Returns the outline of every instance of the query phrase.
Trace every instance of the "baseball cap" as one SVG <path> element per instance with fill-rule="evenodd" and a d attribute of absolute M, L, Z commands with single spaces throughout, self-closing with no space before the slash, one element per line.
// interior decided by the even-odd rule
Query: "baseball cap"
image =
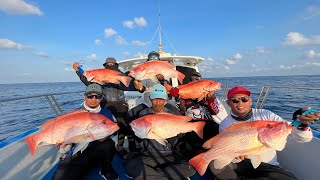
<path fill-rule="evenodd" d="M 167 92 L 164 86 L 159 84 L 155 85 L 152 88 L 150 96 L 150 99 L 154 99 L 158 98 L 163 99 L 167 99 Z"/>
<path fill-rule="evenodd" d="M 112 63 L 116 64 L 116 59 L 112 57 L 108 57 L 103 65 L 104 66 L 108 63 Z"/>
<path fill-rule="evenodd" d="M 85 94 L 93 93 L 97 93 L 97 94 L 101 95 L 103 94 L 102 87 L 98 84 L 94 83 L 89 85 L 88 85 L 85 91 Z"/>
<path fill-rule="evenodd" d="M 230 98 L 237 94 L 245 94 L 249 96 L 251 95 L 251 92 L 249 90 L 242 86 L 236 86 L 234 87 L 228 91 L 228 98 Z"/>

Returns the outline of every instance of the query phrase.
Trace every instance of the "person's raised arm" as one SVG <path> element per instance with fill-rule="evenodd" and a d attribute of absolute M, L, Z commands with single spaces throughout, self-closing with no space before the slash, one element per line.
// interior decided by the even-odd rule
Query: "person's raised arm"
<path fill-rule="evenodd" d="M 83 75 L 84 71 L 81 67 L 78 62 L 76 62 L 73 64 L 73 68 L 76 72 L 76 73 L 79 77 L 82 82 L 87 86 L 90 84 L 91 84 L 91 82 L 87 80 L 87 78 Z"/>

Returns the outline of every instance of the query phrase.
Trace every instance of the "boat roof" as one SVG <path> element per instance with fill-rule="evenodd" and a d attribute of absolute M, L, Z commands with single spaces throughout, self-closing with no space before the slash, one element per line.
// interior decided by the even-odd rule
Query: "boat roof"
<path fill-rule="evenodd" d="M 166 61 L 173 62 L 174 65 L 195 66 L 206 59 L 196 56 L 181 56 L 173 55 L 172 57 L 172 55 L 168 53 L 166 54 L 161 54 L 160 59 Z M 137 66 L 138 65 L 143 63 L 146 62 L 147 58 L 147 56 L 141 56 L 141 57 L 123 60 L 119 62 L 118 61 L 119 67 L 120 67 L 126 71 L 130 70 Z"/>

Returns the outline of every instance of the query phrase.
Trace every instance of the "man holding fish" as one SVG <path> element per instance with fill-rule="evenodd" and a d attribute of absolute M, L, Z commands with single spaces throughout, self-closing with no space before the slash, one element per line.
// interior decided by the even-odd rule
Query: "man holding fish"
<path fill-rule="evenodd" d="M 94 83 L 87 86 L 84 96 L 84 100 L 81 109 L 58 117 L 43 124 L 39 133 L 30 136 L 26 139 L 32 154 L 35 149 L 33 143 L 36 142 L 35 145 L 42 143 L 61 145 L 60 152 L 63 153 L 61 161 L 52 179 L 83 179 L 89 171 L 97 166 L 101 167 L 101 175 L 108 179 L 117 179 L 118 176 L 112 167 L 111 163 L 116 151 L 114 141 L 109 137 L 119 129 L 118 125 L 111 120 L 113 120 L 113 116 L 109 110 L 101 107 L 100 103 L 103 98 L 102 87 L 98 84 Z"/>
<path fill-rule="evenodd" d="M 221 123 L 219 127 L 220 133 L 216 136 L 203 144 L 203 147 L 210 150 L 197 156 L 189 161 L 197 170 L 200 174 L 204 174 L 209 164 L 210 170 L 220 179 L 252 178 L 277 179 L 296 179 L 294 175 L 278 166 L 276 151 L 281 151 L 285 146 L 287 137 L 290 133 L 297 142 L 307 142 L 311 141 L 313 137 L 312 132 L 308 125 L 316 120 L 320 119 L 320 112 L 314 112 L 310 115 L 302 115 L 298 116 L 298 127 L 292 126 L 277 115 L 268 110 L 251 108 L 252 103 L 251 92 L 243 86 L 236 86 L 228 91 L 228 98 L 227 103 L 231 110 L 230 115 L 225 118 Z"/>
<path fill-rule="evenodd" d="M 127 119 L 128 107 L 127 103 L 125 101 L 124 91 L 138 91 L 142 93 L 145 91 L 145 87 L 142 85 L 141 81 L 136 80 L 133 78 L 126 75 L 120 71 L 116 59 L 112 57 L 108 57 L 103 65 L 105 68 L 101 69 L 97 69 L 84 71 L 79 65 L 76 61 L 73 65 L 73 68 L 76 72 L 82 82 L 87 86 L 93 82 L 97 83 L 101 85 L 103 89 L 103 94 L 105 95 L 105 99 L 103 99 L 101 105 L 109 109 L 115 116 L 118 122 L 120 127 L 118 139 L 117 150 L 121 155 L 127 154 L 123 147 L 125 137 L 128 131 L 128 126 L 126 123 Z"/>
<path fill-rule="evenodd" d="M 129 160 L 125 163 L 126 172 L 128 175 L 136 179 L 183 179 L 191 176 L 196 172 L 189 164 L 186 158 L 180 154 L 179 147 L 179 141 L 183 135 L 183 133 L 194 131 L 202 138 L 203 136 L 203 132 L 204 122 L 190 122 L 192 118 L 187 116 L 181 116 L 173 111 L 165 107 L 165 104 L 167 100 L 167 93 L 165 87 L 159 84 L 154 86 L 153 87 L 150 96 L 152 106 L 148 108 L 144 109 L 139 112 L 139 118 L 131 122 L 130 125 L 136 136 L 142 139 L 144 148 L 144 150 L 140 155 Z"/>

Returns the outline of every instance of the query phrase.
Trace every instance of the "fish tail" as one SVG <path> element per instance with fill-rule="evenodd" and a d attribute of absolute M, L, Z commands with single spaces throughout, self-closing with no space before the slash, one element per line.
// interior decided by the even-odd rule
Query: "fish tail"
<path fill-rule="evenodd" d="M 201 139 L 203 139 L 203 131 L 205 124 L 205 122 L 193 122 L 194 126 L 194 130 Z"/>
<path fill-rule="evenodd" d="M 189 162 L 198 172 L 201 176 L 206 172 L 207 167 L 208 167 L 210 162 L 206 160 L 205 155 L 206 154 L 202 153 L 189 160 Z"/>
<path fill-rule="evenodd" d="M 177 72 L 177 77 L 180 83 L 183 84 L 183 80 L 185 77 L 186 76 L 182 73 L 178 71 Z"/>
<path fill-rule="evenodd" d="M 38 136 L 37 134 L 33 134 L 35 135 L 28 136 L 25 140 L 28 145 L 31 155 L 33 156 L 35 152 L 38 145 L 37 138 L 38 140 Z"/>
<path fill-rule="evenodd" d="M 132 78 L 128 76 L 122 76 L 120 79 L 121 82 L 127 87 L 129 87 L 130 81 L 131 83 Z"/>

